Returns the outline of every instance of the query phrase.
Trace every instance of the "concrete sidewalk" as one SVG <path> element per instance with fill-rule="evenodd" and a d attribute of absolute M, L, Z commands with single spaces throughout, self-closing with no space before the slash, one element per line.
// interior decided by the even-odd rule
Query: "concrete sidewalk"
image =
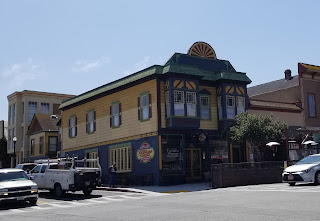
<path fill-rule="evenodd" d="M 206 190 L 212 189 L 211 187 L 211 183 L 207 182 L 202 182 L 202 183 L 182 184 L 178 185 L 164 186 L 143 186 L 123 187 L 118 187 L 114 188 L 106 187 L 99 187 L 98 190 L 116 191 L 125 192 L 130 192 L 159 193 L 171 193 L 188 192 Z"/>

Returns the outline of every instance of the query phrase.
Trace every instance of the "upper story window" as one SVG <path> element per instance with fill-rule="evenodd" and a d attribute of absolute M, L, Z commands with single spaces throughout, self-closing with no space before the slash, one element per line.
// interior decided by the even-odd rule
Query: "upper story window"
<path fill-rule="evenodd" d="M 171 110 L 170 103 L 170 94 L 168 90 L 166 93 L 165 91 L 165 96 L 166 108 L 166 112 L 167 116 L 170 116 L 171 115 L 171 111 L 169 110 Z"/>
<path fill-rule="evenodd" d="M 209 96 L 205 96 L 201 95 L 200 98 L 200 107 L 201 115 L 201 119 L 208 119 L 206 120 L 210 119 L 210 100 Z"/>
<path fill-rule="evenodd" d="M 62 138 L 62 130 L 61 126 L 58 126 L 58 142 L 61 142 Z"/>
<path fill-rule="evenodd" d="M 28 102 L 28 122 L 32 122 L 31 121 L 35 113 L 36 114 L 37 112 L 37 102 Z"/>
<path fill-rule="evenodd" d="M 89 133 L 94 133 L 92 132 L 96 131 L 96 112 L 93 110 L 91 110 L 87 113 L 86 118 L 86 132 Z"/>
<path fill-rule="evenodd" d="M 236 97 L 227 95 L 226 98 L 226 108 L 227 118 L 230 119 L 234 118 L 235 116 L 235 98 Z"/>
<path fill-rule="evenodd" d="M 57 150 L 57 139 L 59 139 L 55 136 L 49 136 L 49 152 L 56 152 Z"/>
<path fill-rule="evenodd" d="M 179 91 L 175 90 L 174 93 L 174 115 L 177 116 L 183 116 L 185 115 L 184 106 L 184 91 Z"/>
<path fill-rule="evenodd" d="M 44 141 L 43 143 L 44 138 L 42 135 L 39 139 L 39 154 L 43 154 L 44 152 Z"/>
<path fill-rule="evenodd" d="M 13 104 L 12 109 L 12 113 L 13 111 L 12 116 L 12 123 L 14 124 L 16 121 L 16 104 Z"/>
<path fill-rule="evenodd" d="M 147 92 L 143 93 L 142 93 L 138 99 L 138 118 L 139 120 L 144 121 L 150 119 L 152 117 L 151 100 L 151 94 L 150 94 Z"/>
<path fill-rule="evenodd" d="M 49 105 L 50 107 L 49 103 L 41 103 L 41 113 L 44 114 L 49 114 Z"/>
<path fill-rule="evenodd" d="M 75 116 L 71 116 L 69 119 L 69 137 L 76 137 L 77 135 L 77 117 Z"/>
<path fill-rule="evenodd" d="M 316 117 L 316 109 L 315 98 L 315 94 L 308 93 L 308 105 L 309 117 Z"/>
<path fill-rule="evenodd" d="M 245 112 L 245 97 L 242 97 L 238 96 L 237 99 L 237 114 L 239 114 Z"/>
<path fill-rule="evenodd" d="M 22 115 L 21 117 L 23 118 L 21 118 L 23 123 L 24 121 L 24 112 L 25 114 L 24 106 L 24 102 L 22 102 L 22 113 L 21 111 Z"/>
<path fill-rule="evenodd" d="M 8 114 L 8 124 L 10 125 L 12 121 L 12 107 L 10 104 Z"/>
<path fill-rule="evenodd" d="M 119 127 L 121 124 L 121 104 L 118 102 L 114 102 L 110 107 L 110 127 Z"/>
<path fill-rule="evenodd" d="M 35 145 L 35 140 L 33 139 L 31 139 L 31 150 L 30 151 L 31 155 L 34 155 Z"/>
<path fill-rule="evenodd" d="M 187 106 L 187 116 L 190 117 L 196 117 L 196 104 L 197 106 L 196 97 L 196 92 L 186 92 L 186 96 L 187 100 L 186 98 Z"/>

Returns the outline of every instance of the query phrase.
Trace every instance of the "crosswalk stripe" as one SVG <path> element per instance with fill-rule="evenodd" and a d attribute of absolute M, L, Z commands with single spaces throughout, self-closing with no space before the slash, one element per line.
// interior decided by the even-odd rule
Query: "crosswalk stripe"
<path fill-rule="evenodd" d="M 112 198 L 109 196 L 107 197 L 102 197 L 103 199 L 113 201 L 122 201 L 125 199 L 120 199 Z"/>
<path fill-rule="evenodd" d="M 105 201 L 92 199 L 87 199 L 89 200 L 85 200 L 93 203 L 107 203 Z"/>

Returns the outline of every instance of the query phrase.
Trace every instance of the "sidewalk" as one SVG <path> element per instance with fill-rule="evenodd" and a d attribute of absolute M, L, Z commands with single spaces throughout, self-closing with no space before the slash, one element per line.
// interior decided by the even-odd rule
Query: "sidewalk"
<path fill-rule="evenodd" d="M 151 193 L 175 193 L 186 192 L 199 191 L 212 189 L 209 182 L 202 182 L 202 183 L 182 184 L 178 185 L 166 186 L 142 186 L 124 187 L 120 187 L 112 188 L 104 186 L 103 187 L 99 187 L 98 190 L 115 191 L 126 192 L 130 192 Z"/>

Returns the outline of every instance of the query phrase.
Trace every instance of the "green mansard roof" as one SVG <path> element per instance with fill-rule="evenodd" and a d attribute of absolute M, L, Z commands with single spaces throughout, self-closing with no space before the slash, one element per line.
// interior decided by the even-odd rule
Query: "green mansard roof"
<path fill-rule="evenodd" d="M 62 103 L 59 108 L 63 110 L 68 108 L 70 105 L 75 106 L 79 104 L 87 101 L 93 98 L 118 88 L 143 79 L 150 77 L 164 76 L 169 73 L 189 75 L 198 76 L 201 80 L 210 81 L 214 82 L 223 80 L 226 81 L 236 81 L 240 83 L 246 84 L 250 84 L 251 80 L 247 76 L 246 74 L 241 72 L 237 72 L 233 67 L 229 61 L 194 56 L 185 54 L 175 53 L 168 61 L 164 66 L 156 65 L 150 67 L 125 77 L 115 81 L 81 94 Z"/>

